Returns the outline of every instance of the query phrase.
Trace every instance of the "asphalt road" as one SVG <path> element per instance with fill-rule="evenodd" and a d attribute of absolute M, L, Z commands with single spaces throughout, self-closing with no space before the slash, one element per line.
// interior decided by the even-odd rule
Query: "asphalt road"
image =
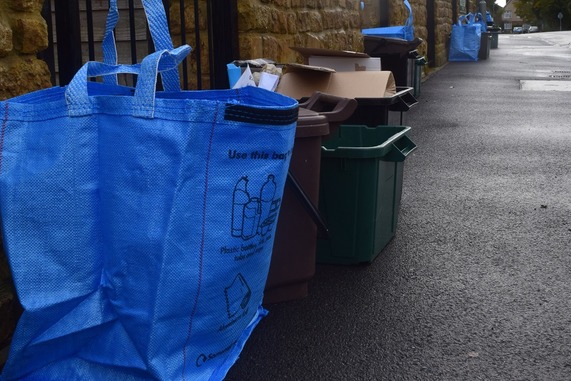
<path fill-rule="evenodd" d="M 270 312 L 254 332 L 236 365 L 230 371 L 226 380 L 244 381 L 303 380 L 571 380 L 571 104 L 571 92 L 521 90 L 521 81 L 571 81 L 571 32 L 499 35 L 499 49 L 492 49 L 488 61 L 450 63 L 423 82 L 418 104 L 406 113 L 406 124 L 412 127 L 411 137 L 419 148 L 405 160 L 403 193 L 397 235 L 374 262 L 367 266 L 343 266 L 319 265 L 310 286 L 310 295 L 305 299 L 266 306 Z"/>

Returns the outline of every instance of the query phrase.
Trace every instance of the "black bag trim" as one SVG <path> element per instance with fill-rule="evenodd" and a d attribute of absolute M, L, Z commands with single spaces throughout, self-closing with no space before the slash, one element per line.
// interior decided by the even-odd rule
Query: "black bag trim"
<path fill-rule="evenodd" d="M 284 125 L 288 125 L 296 122 L 298 117 L 298 107 L 287 109 L 263 109 L 240 105 L 227 104 L 225 110 L 224 119 L 227 120 L 257 124 Z"/>

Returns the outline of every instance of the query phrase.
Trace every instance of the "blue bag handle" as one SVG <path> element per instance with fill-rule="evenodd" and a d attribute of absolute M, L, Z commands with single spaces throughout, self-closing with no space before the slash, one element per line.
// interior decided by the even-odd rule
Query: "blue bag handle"
<path fill-rule="evenodd" d="M 472 13 L 467 13 L 469 14 L 459 16 L 458 21 L 458 25 L 462 26 L 463 25 L 470 25 L 474 23 L 474 18 Z M 465 20 L 465 24 L 464 22 Z"/>
<path fill-rule="evenodd" d="M 463 25 L 471 25 L 480 24 L 480 30 L 483 32 L 487 31 L 487 26 L 483 18 L 481 13 L 474 14 L 470 13 L 467 13 L 469 14 L 459 16 L 458 21 L 458 25 L 462 26 Z M 476 20 L 479 16 L 479 20 L 477 22 Z M 466 24 L 463 24 L 463 21 L 466 21 Z"/>
<path fill-rule="evenodd" d="M 485 18 L 481 13 L 477 13 L 474 18 L 474 23 L 479 23 L 482 32 L 486 32 L 487 30 L 487 24 Z"/>
<path fill-rule="evenodd" d="M 170 71 L 177 73 L 175 69 L 190 52 L 191 48 L 187 44 L 172 50 L 159 50 L 146 57 L 141 64 L 128 65 L 122 64 L 111 65 L 106 63 L 91 61 L 86 63 L 75 75 L 65 90 L 65 96 L 69 117 L 90 115 L 93 111 L 93 105 L 88 93 L 88 77 L 93 77 L 120 74 L 139 74 L 133 101 L 133 116 L 149 118 L 153 118 L 154 114 L 155 92 L 157 74 Z"/>
<path fill-rule="evenodd" d="M 116 45 L 115 41 L 114 30 L 118 22 L 119 16 L 118 8 L 116 0 L 109 0 L 109 10 L 107 16 L 105 34 L 102 42 L 103 62 L 107 64 L 114 65 L 118 64 Z M 118 85 L 118 83 L 116 74 L 102 77 L 105 83 Z"/>
<path fill-rule="evenodd" d="M 409 14 L 405 23 L 405 26 L 412 27 L 413 25 L 413 19 L 412 8 L 408 0 L 404 0 L 404 3 L 409 12 Z"/>
<path fill-rule="evenodd" d="M 165 10 L 161 0 L 142 0 L 142 4 L 146 15 L 150 33 L 156 51 L 163 50 L 171 50 L 174 48 L 170 35 Z M 117 59 L 117 53 L 114 35 L 114 30 L 117 24 L 119 17 L 119 13 L 117 4 L 117 0 L 109 0 L 109 11 L 107 16 L 105 34 L 102 42 L 103 58 L 103 62 L 112 65 L 118 64 Z M 177 72 L 173 70 L 161 73 L 164 87 L 167 91 L 180 91 L 180 80 Z M 114 84 L 118 84 L 116 74 L 102 77 L 105 83 Z"/>

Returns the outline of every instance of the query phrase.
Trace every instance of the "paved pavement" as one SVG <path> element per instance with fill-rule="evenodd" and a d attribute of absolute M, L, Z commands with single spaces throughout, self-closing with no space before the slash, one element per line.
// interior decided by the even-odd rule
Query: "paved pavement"
<path fill-rule="evenodd" d="M 488 60 L 470 63 L 451 63 L 429 77 L 422 85 L 419 103 L 406 114 L 406 124 L 413 127 L 411 138 L 419 147 L 405 162 L 403 198 L 397 235 L 370 266 L 343 266 L 319 265 L 307 299 L 266 306 L 271 312 L 256 329 L 226 380 L 245 381 L 298 380 L 571 380 L 571 104 L 571 92 L 520 90 L 520 80 L 571 81 L 571 33 L 565 32 L 499 36 L 499 49 L 492 49 Z"/>

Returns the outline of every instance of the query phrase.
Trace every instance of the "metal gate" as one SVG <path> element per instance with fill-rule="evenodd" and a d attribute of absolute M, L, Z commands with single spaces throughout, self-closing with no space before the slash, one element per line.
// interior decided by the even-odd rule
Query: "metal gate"
<path fill-rule="evenodd" d="M 239 58 L 237 24 L 237 0 L 162 0 L 166 10 L 168 23 L 172 35 L 173 28 L 170 11 L 178 12 L 176 29 L 181 32 L 177 37 L 181 44 L 189 44 L 193 49 L 192 53 L 182 64 L 180 69 L 183 89 L 227 88 L 228 84 L 226 64 Z M 101 45 L 108 7 L 108 0 L 45 0 L 42 14 L 48 25 L 49 47 L 39 55 L 49 65 L 53 85 L 67 85 L 82 64 L 89 60 L 101 60 Z M 149 34 L 143 9 L 140 0 L 117 0 L 121 18 L 115 30 L 120 63 L 137 63 L 154 50 Z M 132 85 L 135 80 L 132 76 L 123 76 L 122 83 Z M 201 15 L 205 15 L 206 28 L 201 29 Z M 203 62 L 206 56 L 208 62 Z"/>

